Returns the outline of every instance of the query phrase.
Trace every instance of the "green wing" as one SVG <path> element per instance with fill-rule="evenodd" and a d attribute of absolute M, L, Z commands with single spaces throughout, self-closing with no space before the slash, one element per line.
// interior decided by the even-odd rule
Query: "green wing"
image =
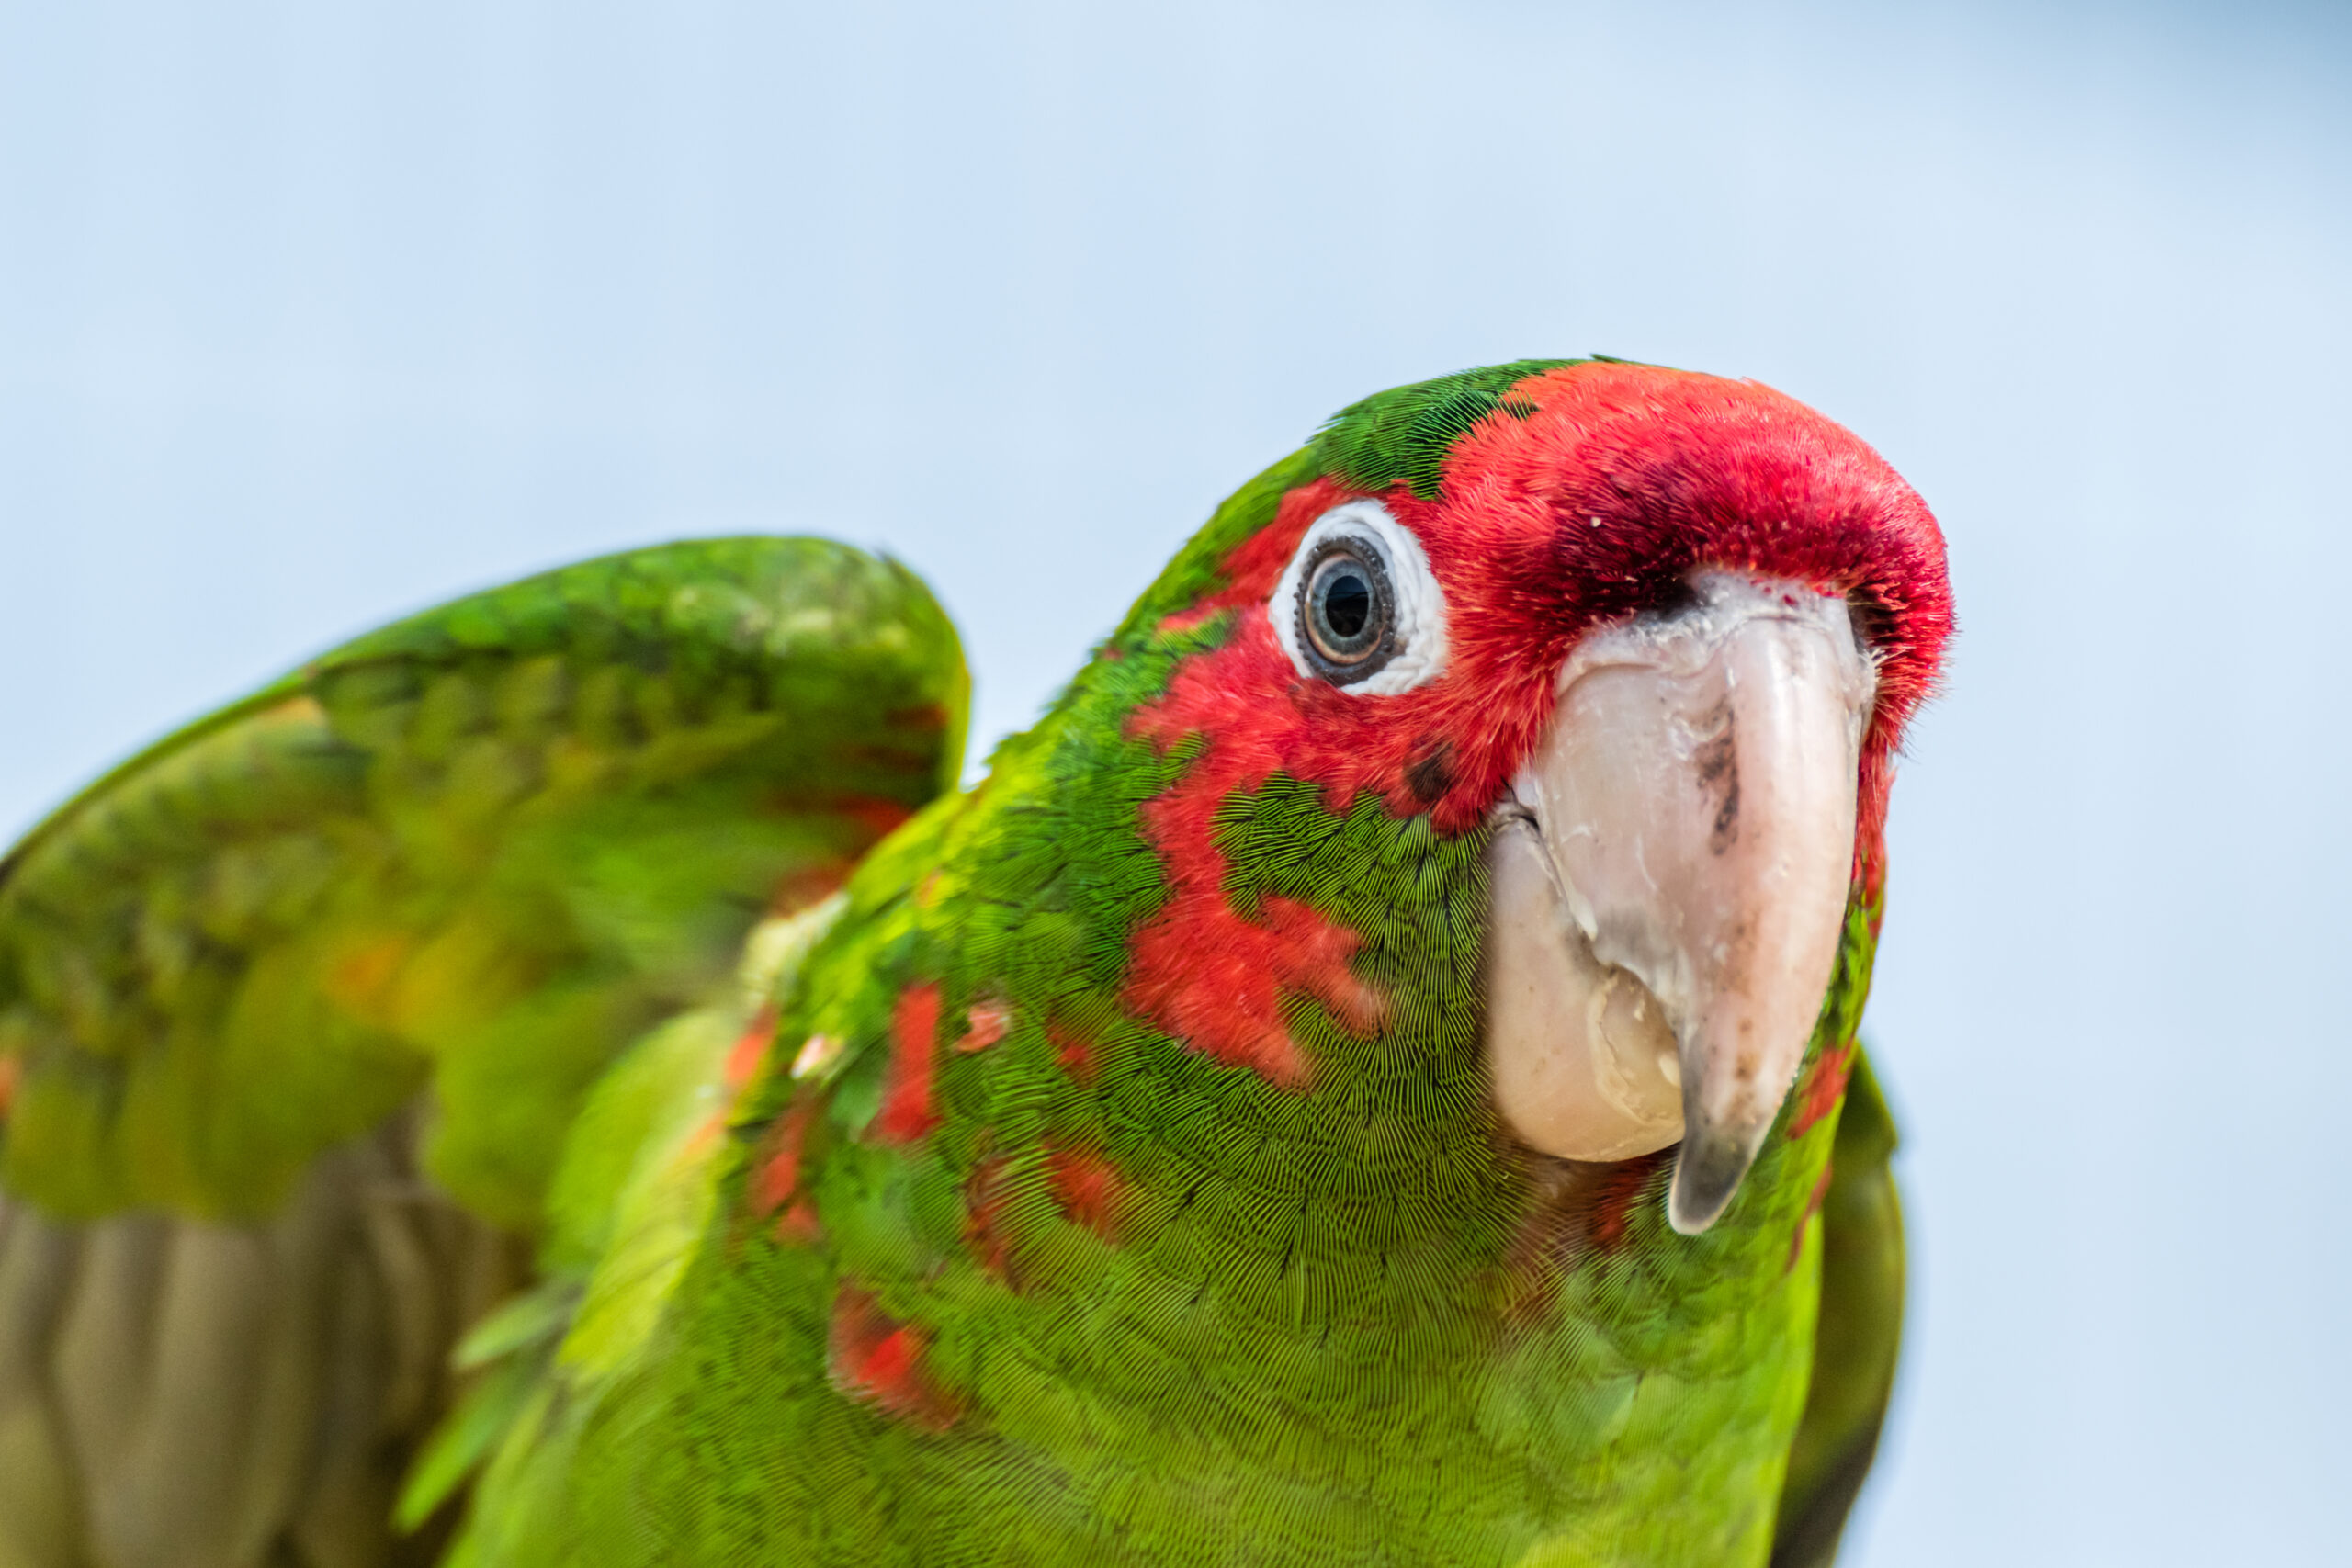
<path fill-rule="evenodd" d="M 1823 1196 L 1822 1288 L 1813 1370 L 1806 1406 L 1792 1447 L 1770 1561 L 1773 1568 L 1824 1568 L 1834 1560 L 1851 1506 L 1872 1462 L 1894 1378 L 1903 1313 L 1905 1258 L 1900 1205 L 1889 1162 L 1898 1141 L 1894 1122 L 1865 1056 L 1858 1046 L 1835 1140 L 1831 1179 Z"/>
<path fill-rule="evenodd" d="M 0 1180 L 58 1216 L 88 1217 L 138 1206 L 216 1217 L 269 1213 L 314 1155 L 368 1130 L 429 1086 L 435 1112 L 425 1164 L 439 1182 L 483 1216 L 527 1231 L 580 1095 L 621 1043 L 709 991 L 759 914 L 820 897 L 875 839 L 955 781 L 967 692 L 953 628 L 911 573 L 822 540 L 743 538 L 671 546 L 591 561 L 470 598 L 356 641 L 133 759 L 62 809 L 0 864 L 0 1055 L 19 1061 Z"/>
<path fill-rule="evenodd" d="M 144 751 L 65 806 L 0 863 L 0 1563 L 356 1564 L 430 1560 L 437 1531 L 389 1542 L 390 1496 L 423 1438 L 456 1399 L 448 1348 L 566 1241 L 543 1230 L 565 1134 L 610 1065 L 668 1018 L 739 1016 L 752 1004 L 738 979 L 780 961 L 744 939 L 763 919 L 818 904 L 876 840 L 956 779 L 967 690 L 953 627 L 903 568 L 822 540 L 739 538 L 676 545 L 591 561 L 469 598 L 357 640 Z M 612 1288 L 616 1323 L 642 1292 Z M 628 1106 L 626 1082 L 597 1103 Z"/>

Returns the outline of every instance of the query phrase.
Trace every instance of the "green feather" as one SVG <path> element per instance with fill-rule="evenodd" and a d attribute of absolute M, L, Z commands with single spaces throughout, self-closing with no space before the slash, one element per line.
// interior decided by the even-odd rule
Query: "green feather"
<path fill-rule="evenodd" d="M 1368 491 L 1380 493 L 1402 482 L 1420 500 L 1434 499 L 1440 491 L 1442 465 L 1455 440 L 1497 410 L 1522 418 L 1533 412 L 1533 404 L 1506 400 L 1510 388 L 1530 376 L 1580 360 L 1525 360 L 1459 373 L 1376 394 L 1342 410 L 1317 438 L 1316 450 L 1325 468 Z"/>
<path fill-rule="evenodd" d="M 1824 1568 L 1833 1561 L 1850 1509 L 1873 1458 L 1891 1394 L 1899 1348 L 1904 1299 L 1905 1253 L 1899 1201 L 1889 1165 L 1897 1142 L 1894 1121 L 1866 1058 L 1858 1049 L 1835 1139 L 1833 1176 L 1822 1203 L 1822 1283 L 1815 1356 L 1804 1416 L 1792 1441 L 1771 1557 L 1772 1568 Z"/>

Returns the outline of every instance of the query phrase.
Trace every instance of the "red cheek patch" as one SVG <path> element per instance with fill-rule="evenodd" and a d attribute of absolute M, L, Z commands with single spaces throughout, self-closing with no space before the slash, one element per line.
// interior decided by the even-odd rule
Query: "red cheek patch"
<path fill-rule="evenodd" d="M 936 983 L 907 987 L 894 1005 L 891 1024 L 892 1049 L 887 1071 L 882 1104 L 872 1123 L 873 1136 L 885 1144 L 906 1145 L 922 1138 L 939 1123 L 933 1104 L 933 1054 L 941 1008 L 940 991 Z"/>
<path fill-rule="evenodd" d="M 954 1404 L 929 1379 L 923 1363 L 930 1338 L 921 1328 L 897 1321 L 882 1311 L 874 1294 L 846 1282 L 840 1287 L 832 1311 L 828 1348 L 828 1374 L 835 1389 L 848 1398 L 872 1405 L 889 1416 L 930 1431 L 944 1431 L 958 1416 Z"/>
<path fill-rule="evenodd" d="M 1360 935 L 1294 900 L 1272 896 L 1261 900 L 1259 920 L 1247 919 L 1234 908 L 1223 885 L 1228 863 L 1215 843 L 1217 812 L 1231 795 L 1257 786 L 1288 766 L 1311 778 L 1320 772 L 1273 743 L 1251 691 L 1294 683 L 1296 679 L 1261 626 L 1244 626 L 1226 647 L 1184 663 L 1163 701 L 1136 714 L 1132 732 L 1169 746 L 1198 732 L 1209 744 L 1177 784 L 1142 807 L 1144 832 L 1164 858 L 1170 887 L 1169 900 L 1133 939 L 1126 991 L 1129 1005 L 1187 1045 L 1227 1065 L 1249 1067 L 1283 1088 L 1304 1086 L 1308 1073 L 1280 1010 L 1282 992 L 1300 993 L 1321 1001 L 1344 1026 L 1363 1033 L 1379 1026 L 1385 1000 L 1352 973 Z M 1351 789 L 1336 802 L 1344 810 Z"/>
<path fill-rule="evenodd" d="M 1283 1088 L 1304 1087 L 1307 1070 L 1279 1009 L 1280 992 L 1294 990 L 1322 1000 L 1344 1024 L 1363 1033 L 1376 1026 L 1384 1011 L 1380 996 L 1354 977 L 1350 963 L 1360 942 L 1355 931 L 1330 923 L 1306 907 L 1283 899 L 1264 900 L 1265 924 L 1253 924 L 1236 915 L 1213 882 L 1209 889 L 1186 888 L 1135 939 L 1127 995 L 1130 1004 L 1182 1043 L 1228 1066 L 1247 1066 Z"/>

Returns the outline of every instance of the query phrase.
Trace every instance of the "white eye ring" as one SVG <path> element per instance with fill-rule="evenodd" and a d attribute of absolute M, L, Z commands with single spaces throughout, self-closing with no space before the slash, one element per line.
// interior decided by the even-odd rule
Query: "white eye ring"
<path fill-rule="evenodd" d="M 1272 593 L 1267 611 L 1277 639 L 1298 673 L 1356 695 L 1392 695 L 1413 690 L 1443 673 L 1448 648 L 1444 597 L 1420 544 L 1379 502 L 1357 501 L 1331 509 L 1311 525 Z M 1375 648 L 1356 657 L 1368 672 L 1350 680 L 1349 665 L 1323 656 L 1311 640 L 1304 598 L 1311 570 L 1319 577 L 1326 562 L 1343 555 L 1363 563 L 1374 615 L 1385 615 L 1385 625 L 1372 628 Z"/>

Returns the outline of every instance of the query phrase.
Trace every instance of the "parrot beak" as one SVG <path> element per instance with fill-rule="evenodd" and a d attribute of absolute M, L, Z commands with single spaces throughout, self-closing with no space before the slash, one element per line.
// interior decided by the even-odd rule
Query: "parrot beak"
<path fill-rule="evenodd" d="M 1695 605 L 1672 616 L 1645 615 L 1589 636 L 1562 669 L 1552 726 L 1498 809 L 1489 860 L 1488 1050 L 1497 1101 L 1507 1123 L 1530 1146 L 1566 1158 L 1613 1161 L 1680 1143 L 1668 1213 L 1683 1235 L 1705 1231 L 1730 1202 L 1790 1090 L 1822 1007 L 1840 942 L 1854 849 L 1860 739 L 1874 699 L 1874 671 L 1839 598 L 1802 583 L 1720 571 L 1694 576 Z"/>

